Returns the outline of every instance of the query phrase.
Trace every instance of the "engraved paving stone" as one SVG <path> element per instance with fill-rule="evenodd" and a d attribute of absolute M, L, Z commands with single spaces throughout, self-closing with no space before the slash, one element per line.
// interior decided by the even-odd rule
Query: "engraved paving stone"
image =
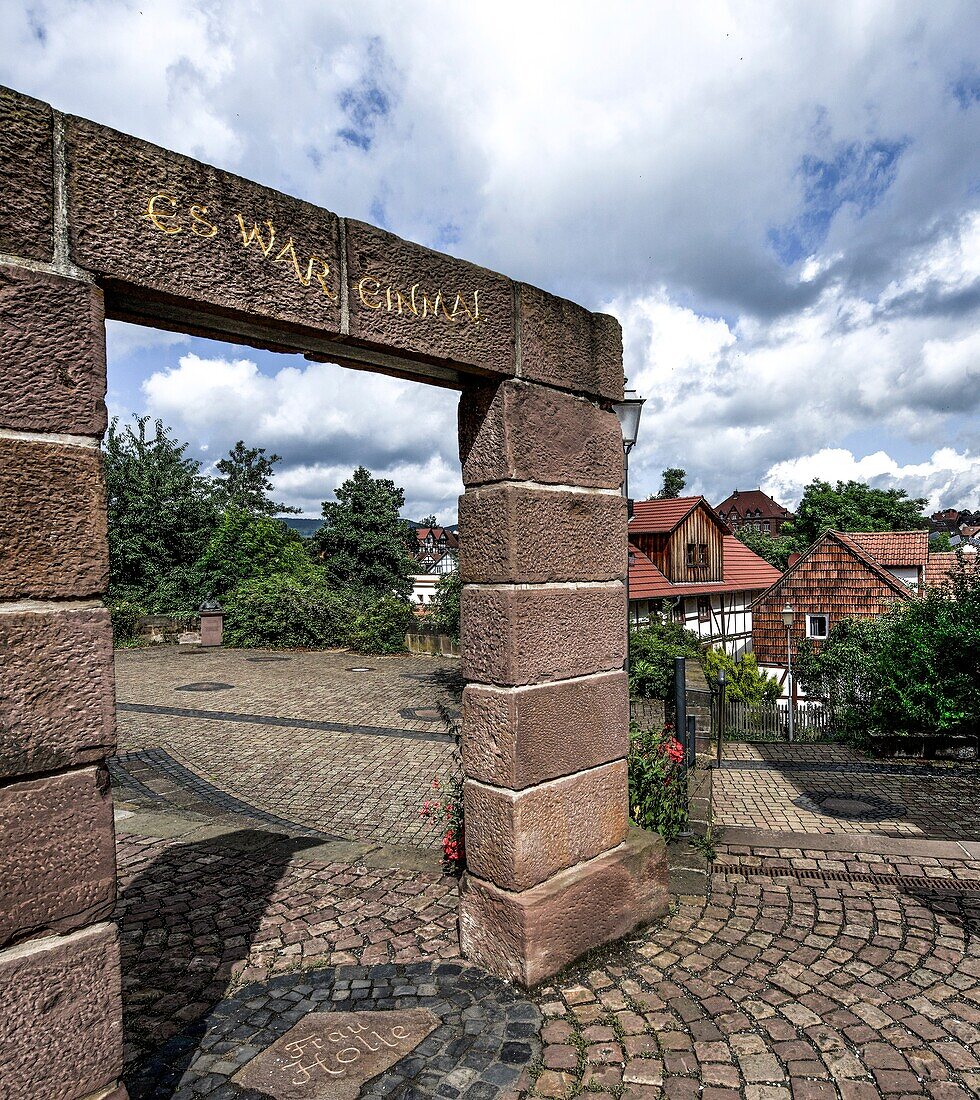
<path fill-rule="evenodd" d="M 439 1025 L 439 1020 L 429 1009 L 418 1008 L 401 1011 L 343 1013 L 311 1012 L 277 1041 L 251 1061 L 232 1079 L 239 1084 L 266 1092 L 277 1100 L 354 1100 L 364 1082 L 394 1065 L 412 1050 Z"/>

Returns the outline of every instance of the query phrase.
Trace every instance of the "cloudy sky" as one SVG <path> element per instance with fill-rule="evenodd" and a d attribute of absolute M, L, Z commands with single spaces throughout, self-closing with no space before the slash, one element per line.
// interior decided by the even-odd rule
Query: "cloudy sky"
<path fill-rule="evenodd" d="M 328 207 L 616 314 L 624 325 L 629 380 L 648 399 L 631 470 L 635 496 L 655 491 L 663 466 L 686 467 L 690 487 L 716 502 L 734 488 L 763 487 L 791 506 L 811 478 L 854 478 L 926 495 L 934 506 L 980 506 L 980 25 L 975 2 L 707 3 L 497 3 L 493 4 L 269 2 L 0 2 L 5 38 L 0 80 L 24 92 Z M 110 403 L 114 412 L 146 411 L 171 423 L 207 465 L 239 437 L 284 455 L 277 493 L 311 513 L 357 462 L 397 479 L 407 489 L 409 513 L 454 518 L 459 481 L 453 393 L 241 348 L 115 325 L 110 333 Z"/>

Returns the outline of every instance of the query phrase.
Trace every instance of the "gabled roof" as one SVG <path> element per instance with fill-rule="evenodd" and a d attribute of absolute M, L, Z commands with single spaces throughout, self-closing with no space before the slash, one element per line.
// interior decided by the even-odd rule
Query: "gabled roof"
<path fill-rule="evenodd" d="M 848 534 L 849 539 L 856 543 L 879 564 L 886 567 L 921 567 L 926 565 L 929 557 L 927 530 L 896 532 L 853 532 Z"/>
<path fill-rule="evenodd" d="M 644 501 L 635 501 L 633 507 L 634 514 L 629 523 L 629 531 L 634 534 L 658 534 L 671 532 L 702 502 L 710 517 L 722 530 L 728 532 L 728 528 L 703 496 L 695 496 L 669 499 L 656 499 Z"/>
<path fill-rule="evenodd" d="M 747 511 L 759 511 L 763 517 L 788 519 L 792 518 L 792 513 L 759 489 L 745 491 L 735 490 L 727 499 L 715 507 L 719 514 L 727 513 L 734 507 L 738 514 L 744 516 Z"/>
<path fill-rule="evenodd" d="M 957 554 L 954 550 L 947 552 L 939 552 L 930 554 L 925 568 L 925 586 L 930 587 L 939 587 L 944 583 L 955 566 L 957 561 Z"/>
<path fill-rule="evenodd" d="M 774 594 L 786 581 L 799 572 L 802 566 L 809 561 L 816 551 L 828 541 L 835 541 L 866 567 L 876 578 L 903 598 L 911 598 L 914 594 L 907 586 L 895 577 L 860 545 L 854 538 L 854 533 L 845 533 L 828 530 L 804 553 L 765 591 L 752 602 L 754 607 Z"/>
<path fill-rule="evenodd" d="M 752 551 L 733 535 L 724 535 L 723 540 L 723 580 L 714 582 L 672 583 L 654 564 L 648 556 L 631 544 L 629 548 L 629 592 L 631 600 L 669 598 L 682 596 L 726 593 L 736 591 L 749 591 L 767 588 L 781 576 L 778 570 Z"/>

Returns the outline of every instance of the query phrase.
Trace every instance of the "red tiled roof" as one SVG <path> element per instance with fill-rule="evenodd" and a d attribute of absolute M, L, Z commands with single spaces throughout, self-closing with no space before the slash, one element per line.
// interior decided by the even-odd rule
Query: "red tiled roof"
<path fill-rule="evenodd" d="M 629 572 L 630 600 L 653 599 L 726 592 L 765 589 L 781 577 L 780 572 L 753 552 L 733 535 L 724 535 L 723 540 L 723 567 L 724 577 L 723 581 L 682 584 L 671 583 L 646 555 L 630 543 Z"/>
<path fill-rule="evenodd" d="M 846 536 L 879 564 L 886 567 L 912 567 L 925 566 L 929 557 L 928 542 L 928 531 L 924 530 L 895 532 L 851 532 Z"/>
<path fill-rule="evenodd" d="M 634 513 L 629 523 L 630 531 L 636 533 L 670 533 L 703 500 L 707 510 L 715 521 L 726 530 L 728 530 L 703 496 L 681 498 L 635 501 L 633 507 Z"/>
<path fill-rule="evenodd" d="M 744 517 L 747 511 L 760 511 L 760 518 L 776 518 L 785 520 L 792 518 L 792 513 L 759 489 L 754 490 L 742 491 L 737 490 L 724 501 L 717 505 L 715 510 L 720 514 L 727 514 L 734 507 L 738 514 Z"/>
<path fill-rule="evenodd" d="M 929 554 L 925 569 L 925 586 L 930 587 L 937 587 L 943 584 L 956 563 L 957 555 L 953 550 L 949 552 L 940 552 Z"/>

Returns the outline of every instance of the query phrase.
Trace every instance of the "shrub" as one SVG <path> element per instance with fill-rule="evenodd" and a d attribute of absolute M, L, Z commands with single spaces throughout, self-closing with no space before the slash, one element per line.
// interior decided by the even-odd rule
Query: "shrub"
<path fill-rule="evenodd" d="M 107 603 L 110 614 L 114 642 L 116 646 L 136 641 L 138 637 L 140 619 L 146 614 L 145 608 L 135 601 L 127 598 L 114 599 L 110 598 Z"/>
<path fill-rule="evenodd" d="M 429 615 L 435 628 L 440 632 L 449 636 L 458 641 L 460 626 L 460 602 L 462 583 L 458 568 L 452 572 L 442 575 L 436 583 L 435 596 Z"/>
<path fill-rule="evenodd" d="M 305 578 L 281 575 L 244 581 L 225 600 L 224 638 L 227 645 L 248 648 L 263 647 L 278 648 L 327 648 L 345 645 L 351 616 L 351 609 L 342 594 L 328 590 L 323 582 L 322 572 L 315 569 Z"/>
<path fill-rule="evenodd" d="M 366 594 L 354 595 L 349 589 L 347 595 L 353 602 L 352 614 L 344 644 L 357 652 L 369 654 L 388 654 L 405 652 L 405 635 L 415 622 L 414 612 L 408 601 L 392 596 L 372 597 Z"/>
<path fill-rule="evenodd" d="M 628 759 L 628 779 L 630 812 L 632 820 L 642 828 L 654 830 L 666 841 L 674 840 L 687 822 L 686 772 L 683 747 L 673 735 L 672 727 L 668 725 L 661 730 L 643 730 L 631 725 Z"/>
<path fill-rule="evenodd" d="M 756 706 L 765 703 L 774 703 L 779 697 L 781 692 L 778 680 L 763 673 L 759 669 L 754 653 L 744 653 L 736 660 L 721 648 L 710 648 L 705 656 L 705 674 L 716 680 L 719 672 L 724 670 L 726 675 L 726 697 Z"/>
<path fill-rule="evenodd" d="M 674 686 L 674 659 L 679 656 L 701 658 L 702 651 L 698 636 L 666 618 L 651 621 L 650 626 L 641 630 L 631 631 L 629 640 L 630 660 L 630 689 L 632 694 L 647 698 L 666 699 L 672 694 Z"/>
<path fill-rule="evenodd" d="M 424 801 L 419 812 L 421 816 L 432 818 L 444 825 L 445 829 L 442 840 L 443 857 L 442 862 L 445 870 L 460 876 L 465 868 L 465 843 L 463 809 L 463 774 L 457 771 L 443 787 L 438 778 L 433 780 L 432 788 L 440 794 Z"/>

